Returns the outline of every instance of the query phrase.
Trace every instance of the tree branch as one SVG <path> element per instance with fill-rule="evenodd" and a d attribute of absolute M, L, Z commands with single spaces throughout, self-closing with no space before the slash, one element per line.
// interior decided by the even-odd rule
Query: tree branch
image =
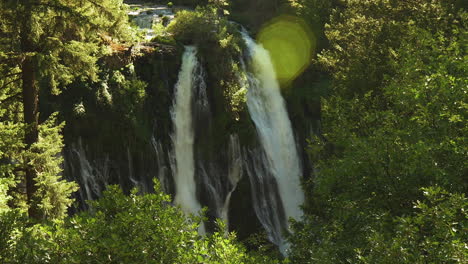
<path fill-rule="evenodd" d="M 20 78 L 15 78 L 17 79 L 14 79 L 8 82 L 3 85 L 2 86 L 0 89 L 1 90 L 2 90 L 10 84 L 20 80 Z"/>
<path fill-rule="evenodd" d="M 18 72 L 14 73 L 11 73 L 1 77 L 4 78 L 4 79 L 18 75 L 22 74 L 20 73 L 22 72 Z"/>
<path fill-rule="evenodd" d="M 0 54 L 0 64 L 4 64 L 9 62 L 13 62 L 15 64 L 19 64 L 24 58 L 25 54 L 14 52 L 10 52 L 6 53 Z"/>
<path fill-rule="evenodd" d="M 0 76 L 3 76 L 5 78 L 10 77 L 15 75 L 17 75 L 12 73 L 13 70 L 18 69 L 15 67 L 19 65 L 18 64 L 14 65 L 13 65 L 9 67 L 1 67 L 0 65 Z M 18 74 L 22 73 L 21 72 L 17 73 Z M 9 76 L 10 75 L 12 76 Z"/>
<path fill-rule="evenodd" d="M 14 94 L 2 100 L 0 100 L 0 104 L 6 103 L 7 102 L 16 98 L 20 98 L 22 93 L 20 92 L 15 94 Z"/>

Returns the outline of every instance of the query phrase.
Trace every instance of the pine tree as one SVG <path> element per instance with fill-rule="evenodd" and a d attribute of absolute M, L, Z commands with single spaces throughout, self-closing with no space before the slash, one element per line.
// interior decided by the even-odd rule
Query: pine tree
<path fill-rule="evenodd" d="M 24 127 L 24 147 L 28 155 L 24 155 L 24 169 L 27 199 L 29 207 L 29 216 L 36 219 L 41 218 L 39 207 L 40 201 L 36 196 L 39 189 L 38 179 L 41 169 L 36 167 L 35 158 L 39 157 L 44 149 L 38 148 L 40 132 L 38 115 L 39 90 L 47 88 L 57 95 L 60 89 L 78 78 L 85 80 L 97 80 L 98 67 L 96 63 L 98 58 L 111 51 L 108 47 L 113 44 L 125 41 L 131 34 L 122 0 L 106 0 L 102 1 L 86 0 L 81 1 L 71 0 L 5 0 L 0 3 L 0 72 L 2 89 L 7 87 L 20 93 L 9 94 L 3 101 L 21 98 Z"/>

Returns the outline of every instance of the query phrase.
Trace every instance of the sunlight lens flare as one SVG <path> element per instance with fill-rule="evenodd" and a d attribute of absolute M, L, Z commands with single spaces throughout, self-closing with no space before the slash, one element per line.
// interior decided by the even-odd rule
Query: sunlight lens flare
<path fill-rule="evenodd" d="M 262 44 L 264 48 L 268 50 L 272 59 L 274 65 L 278 80 L 282 86 L 289 84 L 307 68 L 311 62 L 316 46 L 316 38 L 309 26 L 302 19 L 288 15 L 281 15 L 268 22 L 262 27 L 257 36 L 258 42 Z"/>

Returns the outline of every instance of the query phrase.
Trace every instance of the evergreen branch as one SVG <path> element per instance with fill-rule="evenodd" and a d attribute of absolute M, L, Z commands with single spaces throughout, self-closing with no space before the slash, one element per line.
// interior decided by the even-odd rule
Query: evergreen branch
<path fill-rule="evenodd" d="M 61 11 L 71 15 L 74 18 L 81 22 L 84 22 L 91 25 L 94 25 L 89 18 L 76 11 L 72 8 L 62 4 L 56 3 L 55 4 L 51 3 L 38 2 L 32 4 L 33 6 L 44 7 L 52 9 L 56 11 Z"/>
<path fill-rule="evenodd" d="M 9 77 L 14 76 L 21 73 L 21 71 L 17 73 L 12 73 L 13 70 L 18 69 L 15 67 L 19 64 L 17 64 L 13 66 L 9 65 L 5 68 L 0 66 L 0 76 L 6 76 L 3 78 L 5 78 Z"/>
<path fill-rule="evenodd" d="M 6 53 L 0 54 L 0 64 L 4 64 L 9 62 L 13 62 L 15 64 L 19 64 L 24 58 L 24 54 L 15 52 L 10 52 Z"/>
<path fill-rule="evenodd" d="M 3 85 L 2 86 L 0 89 L 1 90 L 2 90 L 9 85 L 15 82 L 20 80 L 20 78 L 15 78 L 17 79 L 14 79 L 8 82 Z"/>
<path fill-rule="evenodd" d="M 20 98 L 22 94 L 21 92 L 14 94 L 2 100 L 0 100 L 0 104 L 6 103 L 11 100 L 18 98 Z"/>
<path fill-rule="evenodd" d="M 15 76 L 21 74 L 21 72 L 18 72 L 14 73 L 10 73 L 4 76 L 2 76 L 4 79 Z"/>
<path fill-rule="evenodd" d="M 113 13 L 107 10 L 103 5 L 96 2 L 97 1 L 89 0 L 90 3 L 99 8 L 101 12 L 105 13 L 108 17 L 113 18 L 114 18 Z"/>

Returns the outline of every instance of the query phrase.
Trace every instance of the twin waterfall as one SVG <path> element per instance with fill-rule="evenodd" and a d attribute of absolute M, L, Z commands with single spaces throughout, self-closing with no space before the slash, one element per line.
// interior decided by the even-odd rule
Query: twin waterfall
<path fill-rule="evenodd" d="M 257 44 L 247 35 L 243 33 L 250 55 L 252 71 L 245 70 L 248 90 L 247 97 L 247 106 L 251 117 L 256 127 L 261 147 L 255 150 L 244 150 L 244 163 L 250 180 L 255 211 L 269 238 L 272 242 L 278 245 L 282 253 L 286 253 L 287 246 L 283 238 L 283 233 L 288 230 L 288 218 L 300 219 L 302 213 L 300 206 L 305 200 L 300 186 L 301 168 L 291 125 L 269 53 L 262 46 Z M 174 105 L 172 111 L 174 130 L 172 137 L 176 164 L 174 175 L 176 193 L 175 201 L 186 213 L 197 214 L 201 209 L 196 192 L 194 149 L 194 123 L 192 118 L 193 100 L 192 94 L 200 90 L 198 86 L 206 86 L 198 69 L 200 66 L 196 57 L 196 47 L 186 46 L 178 81 L 176 85 Z M 226 194 L 215 195 L 215 201 L 222 197 L 225 201 L 218 201 L 216 210 L 219 217 L 227 221 L 230 197 L 240 179 L 242 167 L 241 150 L 236 135 L 231 135 L 231 141 L 229 145 L 229 174 L 227 178 L 230 187 Z M 202 106 L 208 103 L 205 90 L 205 98 L 195 98 L 203 101 Z M 205 171 L 201 177 L 208 182 L 210 178 Z M 211 188 L 211 192 L 215 194 L 217 189 L 208 184 Z M 200 233 L 205 233 L 203 224 L 200 229 Z"/>
<path fill-rule="evenodd" d="M 77 197 L 82 201 L 94 199 L 100 196 L 106 185 L 118 183 L 122 186 L 138 186 L 143 193 L 152 191 L 152 178 L 159 178 L 163 192 L 174 195 L 174 204 L 178 205 L 186 214 L 199 216 L 203 207 L 207 207 L 206 216 L 207 220 L 200 225 L 199 233 L 204 234 L 214 229 L 214 220 L 220 218 L 228 225 L 245 229 L 245 237 L 263 227 L 269 240 L 278 247 L 285 256 L 288 250 L 288 245 L 284 238 L 284 233 L 291 232 L 288 222 L 289 218 L 300 219 L 302 215 L 301 206 L 305 200 L 300 183 L 302 172 L 301 164 L 292 128 L 269 53 L 260 45 L 254 42 L 246 33 L 242 33 L 247 47 L 246 62 L 240 60 L 241 71 L 238 75 L 239 85 L 247 89 L 247 107 L 251 120 L 245 121 L 254 125 L 256 130 L 256 138 L 249 139 L 249 143 L 243 142 L 237 134 L 222 134 L 227 132 L 217 130 L 215 106 L 211 106 L 209 98 L 214 95 L 205 81 L 205 71 L 198 59 L 197 47 L 186 46 L 174 91 L 171 110 L 163 109 L 167 115 L 164 119 L 158 120 L 149 144 L 145 150 L 140 151 L 124 146 L 128 150 L 117 160 L 101 152 L 93 153 L 88 145 L 82 144 L 81 139 L 77 143 L 68 145 L 66 170 L 82 187 Z M 162 125 L 163 129 L 159 129 L 159 121 Z"/>

